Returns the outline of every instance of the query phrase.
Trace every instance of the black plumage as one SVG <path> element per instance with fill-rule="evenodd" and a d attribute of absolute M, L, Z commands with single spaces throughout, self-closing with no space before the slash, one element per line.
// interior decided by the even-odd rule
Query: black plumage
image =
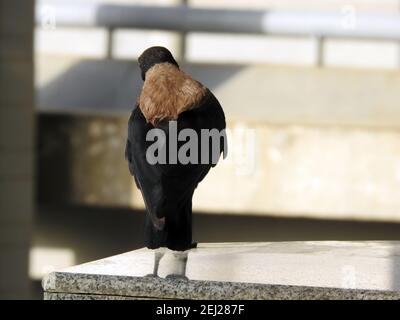
<path fill-rule="evenodd" d="M 150 164 L 146 158 L 146 151 L 153 141 L 146 141 L 146 136 L 149 131 L 155 128 L 163 130 L 167 138 L 164 146 L 168 151 L 169 145 L 169 121 L 176 121 L 178 135 L 181 130 L 188 128 L 194 130 L 200 138 L 200 129 L 216 129 L 220 131 L 225 129 L 225 116 L 220 104 L 210 90 L 181 72 L 178 65 L 168 50 L 162 47 L 153 47 L 146 50 L 139 59 L 142 77 L 148 87 L 142 89 L 142 95 L 149 95 L 141 98 L 131 115 L 128 124 L 128 134 L 125 153 L 130 173 L 134 176 L 136 184 L 142 193 L 146 207 L 147 215 L 145 231 L 145 244 L 148 248 L 155 249 L 161 247 L 168 247 L 169 249 L 183 251 L 195 246 L 192 242 L 192 197 L 198 184 L 215 164 L 210 161 L 208 163 L 170 164 L 168 155 L 166 164 Z M 221 139 L 219 152 L 226 152 L 226 138 L 224 134 Z M 201 148 L 199 143 L 197 159 L 201 159 Z M 153 101 L 164 101 L 170 105 L 157 104 Z M 181 141 L 177 143 L 179 149 L 185 142 Z M 149 103 L 149 107 L 143 105 L 150 100 L 154 103 Z M 152 93 L 152 88 L 159 91 Z M 157 94 L 166 96 L 156 97 Z"/>

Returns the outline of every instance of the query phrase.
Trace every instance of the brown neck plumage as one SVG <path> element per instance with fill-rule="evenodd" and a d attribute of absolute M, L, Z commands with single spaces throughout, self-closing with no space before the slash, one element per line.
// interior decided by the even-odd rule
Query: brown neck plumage
<path fill-rule="evenodd" d="M 175 66 L 169 63 L 161 63 L 155 65 L 147 71 L 144 84 L 139 99 L 139 106 L 146 120 L 155 126 L 161 121 L 166 120 L 176 120 L 181 113 L 197 106 L 206 93 L 206 88 L 200 83 L 193 79 Z"/>

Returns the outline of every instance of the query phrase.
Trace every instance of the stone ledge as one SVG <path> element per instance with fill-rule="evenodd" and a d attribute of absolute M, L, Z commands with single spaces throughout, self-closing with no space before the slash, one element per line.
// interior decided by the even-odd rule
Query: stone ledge
<path fill-rule="evenodd" d="M 151 275 L 154 264 L 154 251 L 142 249 L 54 272 L 43 279 L 45 299 L 234 299 L 400 299 L 400 242 L 377 241 L 359 242 L 338 242 L 326 241 L 320 242 L 231 243 L 211 244 L 199 244 L 198 248 L 188 251 L 185 277 L 165 277 L 176 273 L 176 255 L 171 252 L 166 253 L 160 262 L 157 277 Z"/>

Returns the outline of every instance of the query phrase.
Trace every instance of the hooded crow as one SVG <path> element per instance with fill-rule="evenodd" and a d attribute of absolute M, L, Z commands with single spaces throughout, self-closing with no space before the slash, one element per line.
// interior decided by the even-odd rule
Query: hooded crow
<path fill-rule="evenodd" d="M 129 118 L 125 157 L 128 162 L 129 170 L 142 194 L 146 208 L 145 245 L 151 249 L 166 247 L 172 250 L 183 251 L 197 246 L 192 241 L 192 197 L 197 186 L 204 178 L 212 167 L 216 165 L 221 153 L 226 155 L 227 145 L 225 130 L 226 125 L 224 113 L 219 102 L 209 89 L 182 71 L 169 50 L 163 47 L 151 47 L 144 51 L 138 60 L 142 78 L 144 83 L 136 105 Z M 151 157 L 148 152 L 156 150 Z"/>

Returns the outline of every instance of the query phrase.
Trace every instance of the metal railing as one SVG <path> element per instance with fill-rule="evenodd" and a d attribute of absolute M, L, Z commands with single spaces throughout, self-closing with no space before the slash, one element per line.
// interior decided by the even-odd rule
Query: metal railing
<path fill-rule="evenodd" d="M 192 32 L 238 33 L 312 37 L 316 40 L 316 50 L 317 60 L 322 64 L 323 48 L 323 39 L 328 37 L 339 38 L 371 39 L 382 40 L 400 40 L 400 14 L 360 14 L 350 11 L 339 12 L 281 11 L 268 10 L 264 11 L 246 10 L 210 9 L 194 8 L 184 5 L 167 7 L 153 6 L 121 5 L 102 3 L 85 3 L 68 0 L 60 0 L 56 2 L 47 0 L 37 0 L 36 20 L 38 24 L 54 23 L 58 26 L 77 27 L 103 27 L 109 30 L 112 37 L 112 31 L 117 28 L 127 28 L 173 30 L 181 33 Z"/>
<path fill-rule="evenodd" d="M 297 36 L 332 37 L 360 38 L 392 40 L 400 40 L 400 14 L 359 14 L 355 12 L 329 12 L 269 11 L 212 9 L 202 9 L 183 6 L 162 7 L 157 6 L 117 5 L 102 3 L 85 3 L 68 0 L 56 1 L 38 0 L 37 19 L 39 23 L 43 22 L 42 10 L 44 7 L 51 8 L 54 14 L 57 25 L 62 26 L 68 26 L 118 28 L 134 28 L 172 30 L 190 32 L 219 32 L 265 34 Z"/>

